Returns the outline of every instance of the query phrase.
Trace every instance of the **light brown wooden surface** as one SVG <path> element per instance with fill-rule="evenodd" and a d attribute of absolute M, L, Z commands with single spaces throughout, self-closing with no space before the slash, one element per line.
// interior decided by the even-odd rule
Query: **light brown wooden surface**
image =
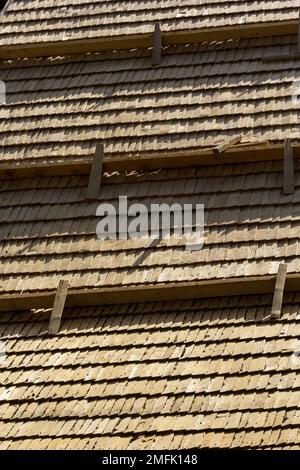
<path fill-rule="evenodd" d="M 48 326 L 49 312 L 21 312 L 17 314 L 8 313 L 0 316 L 0 337 L 5 347 L 6 361 L 0 365 L 0 449 L 7 449 L 128 449 L 147 449 L 242 448 L 287 448 L 300 445 L 299 391 L 300 387 L 298 347 L 300 331 L 299 313 L 300 305 L 299 294 L 286 293 L 281 319 L 272 323 L 262 321 L 270 312 L 272 294 L 182 301 L 135 303 L 112 306 L 65 309 L 59 333 L 52 337 L 45 335 Z"/>
<path fill-rule="evenodd" d="M 54 303 L 50 318 L 48 332 L 51 335 L 56 335 L 59 331 L 62 316 L 67 296 L 69 285 L 68 281 L 61 280 L 56 291 L 55 296 Z"/>
<path fill-rule="evenodd" d="M 104 150 L 104 143 L 100 142 L 96 144 L 95 154 L 92 162 L 87 191 L 87 200 L 93 200 L 98 199 L 100 191 L 101 186 L 102 174 L 103 170 Z"/>
<path fill-rule="evenodd" d="M 94 47 L 111 48 L 147 47 L 143 38 L 150 39 L 154 23 L 159 21 L 169 42 L 176 41 L 181 37 L 181 42 L 188 43 L 194 40 L 209 41 L 218 40 L 230 37 L 242 37 L 278 34 L 296 34 L 297 28 L 299 3 L 295 0 L 287 0 L 283 8 L 278 0 L 262 0 L 258 3 L 242 0 L 231 2 L 227 0 L 200 2 L 196 0 L 170 0 L 166 3 L 149 0 L 145 3 L 132 0 L 127 2 L 117 1 L 107 3 L 99 0 L 78 1 L 72 2 L 65 0 L 58 2 L 28 0 L 24 2 L 11 2 L 6 11 L 0 18 L 0 43 L 2 55 L 13 54 L 46 54 L 69 53 L 74 45 L 83 51 L 98 50 Z"/>
<path fill-rule="evenodd" d="M 265 64 L 260 60 L 263 52 L 289 52 L 295 47 L 294 38 L 288 37 L 246 39 L 219 43 L 170 47 L 165 49 L 161 66 L 152 67 L 151 51 L 142 49 L 124 52 L 110 52 L 62 58 L 41 59 L 0 63 L 1 78 L 5 81 L 7 88 L 7 104 L 0 107 L 1 129 L 0 167 L 17 166 L 51 166 L 51 162 L 69 165 L 75 160 L 92 160 L 97 142 L 101 139 L 105 145 L 105 156 L 111 160 L 116 157 L 116 168 L 120 168 L 118 160 L 133 162 L 145 157 L 145 166 L 155 164 L 147 159 L 147 155 L 167 156 L 170 163 L 177 154 L 188 157 L 200 150 L 206 152 L 238 135 L 242 135 L 246 147 L 264 141 L 269 141 L 271 146 L 283 145 L 285 138 L 291 138 L 294 146 L 299 145 L 298 114 L 292 100 L 293 84 L 298 78 L 298 61 Z M 274 158 L 267 151 L 265 158 Z M 196 158 L 192 158 L 189 164 L 194 164 Z"/>
<path fill-rule="evenodd" d="M 293 194 L 294 192 L 294 185 L 295 187 L 294 180 L 295 177 L 294 172 L 294 162 L 293 149 L 291 145 L 290 139 L 287 139 L 285 143 L 284 152 L 284 183 L 283 190 L 284 194 Z"/>
<path fill-rule="evenodd" d="M 271 319 L 276 319 L 280 318 L 282 311 L 281 312 L 284 292 L 286 281 L 287 265 L 283 263 L 279 264 L 278 271 L 276 277 L 275 287 L 274 291 L 272 307 L 271 314 Z"/>
<path fill-rule="evenodd" d="M 169 283 L 234 280 L 234 278 L 276 275 L 279 262 L 288 262 L 288 274 L 300 273 L 298 256 L 299 246 L 299 162 L 295 159 L 295 194 L 287 195 L 282 194 L 283 174 L 283 148 L 281 148 L 281 160 L 183 168 L 175 168 L 135 172 L 128 174 L 104 174 L 99 198 L 94 201 L 85 201 L 89 175 L 59 176 L 2 180 L 0 190 L 1 239 L 0 294 L 13 294 L 43 292 L 56 289 L 59 279 L 69 280 L 72 289 L 116 288 L 122 290 L 128 287 L 153 285 L 162 286 Z M 96 234 L 96 227 L 101 218 L 96 216 L 96 209 L 100 203 L 111 203 L 118 211 L 119 195 L 128 195 L 128 204 L 143 203 L 149 211 L 152 204 L 204 204 L 205 226 L 203 249 L 196 251 L 189 251 L 185 238 L 162 238 L 155 242 L 145 234 L 144 238 L 99 240 Z"/>

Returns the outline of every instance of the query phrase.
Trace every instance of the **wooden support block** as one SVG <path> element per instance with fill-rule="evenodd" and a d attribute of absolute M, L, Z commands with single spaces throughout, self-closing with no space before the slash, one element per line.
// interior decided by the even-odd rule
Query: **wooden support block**
<path fill-rule="evenodd" d="M 293 194 L 294 192 L 294 168 L 293 149 L 291 145 L 290 139 L 286 139 L 284 149 L 284 164 L 283 187 L 283 193 L 286 194 Z"/>
<path fill-rule="evenodd" d="M 222 144 L 218 145 L 220 146 L 215 147 L 214 152 L 219 154 L 224 152 L 226 150 L 241 142 L 242 138 L 242 136 L 238 136 L 236 137 L 226 141 Z"/>
<path fill-rule="evenodd" d="M 288 266 L 284 263 L 280 263 L 278 269 L 275 285 L 272 308 L 271 313 L 271 319 L 274 320 L 279 319 L 281 316 L 283 297 L 286 279 L 287 267 Z"/>
<path fill-rule="evenodd" d="M 54 335 L 58 333 L 60 327 L 61 319 L 66 299 L 69 286 L 69 282 L 64 280 L 60 280 L 56 293 L 53 307 L 49 324 L 48 332 L 50 335 Z"/>
<path fill-rule="evenodd" d="M 297 52 L 300 53 L 300 12 L 299 10 L 298 26 L 298 31 L 297 46 Z"/>
<path fill-rule="evenodd" d="M 154 66 L 159 65 L 161 64 L 162 48 L 162 36 L 161 32 L 160 23 L 156 21 L 155 25 L 154 36 L 153 44 L 152 61 L 152 65 Z"/>
<path fill-rule="evenodd" d="M 91 169 L 88 188 L 87 191 L 87 200 L 94 200 L 98 199 L 100 191 L 101 181 L 102 177 L 102 173 L 104 154 L 104 146 L 102 142 L 97 142 L 96 148 L 94 157 Z"/>
<path fill-rule="evenodd" d="M 1 13 L 4 14 L 5 14 L 12 1 L 13 0 L 7 0 L 5 3 L 3 8 L 2 9 Z M 5 2 L 0 2 L 3 3 Z"/>

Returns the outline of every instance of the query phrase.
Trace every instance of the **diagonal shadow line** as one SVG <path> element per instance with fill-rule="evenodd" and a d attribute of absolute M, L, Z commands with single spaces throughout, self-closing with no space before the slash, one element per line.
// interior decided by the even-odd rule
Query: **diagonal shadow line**
<path fill-rule="evenodd" d="M 151 251 L 150 252 L 149 248 L 152 248 L 158 244 L 160 240 L 159 238 L 154 238 L 150 244 L 146 248 L 145 246 L 145 251 L 136 259 L 132 266 L 132 267 L 136 267 L 142 264 L 146 259 L 149 255 Z"/>

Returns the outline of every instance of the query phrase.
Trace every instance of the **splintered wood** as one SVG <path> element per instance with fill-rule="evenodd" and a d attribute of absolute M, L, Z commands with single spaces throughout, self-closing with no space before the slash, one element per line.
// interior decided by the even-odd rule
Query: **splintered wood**
<path fill-rule="evenodd" d="M 228 149 L 241 142 L 242 138 L 242 136 L 238 136 L 224 142 L 216 147 L 214 150 L 214 152 L 218 154 L 222 153 Z"/>

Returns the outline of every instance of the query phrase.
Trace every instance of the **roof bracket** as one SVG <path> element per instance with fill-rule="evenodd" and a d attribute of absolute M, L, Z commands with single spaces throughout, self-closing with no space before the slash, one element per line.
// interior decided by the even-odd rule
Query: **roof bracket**
<path fill-rule="evenodd" d="M 152 64 L 153 66 L 160 65 L 162 60 L 162 36 L 160 24 L 159 22 L 156 22 L 155 25 L 153 43 L 152 60 Z"/>
<path fill-rule="evenodd" d="M 49 335 L 56 335 L 59 331 L 61 320 L 62 315 L 66 299 L 69 286 L 69 282 L 65 280 L 60 280 L 56 293 L 53 307 L 49 323 L 48 332 Z"/>
<path fill-rule="evenodd" d="M 102 142 L 98 142 L 96 146 L 94 157 L 92 164 L 87 192 L 87 200 L 97 200 L 99 196 L 102 176 L 103 163 L 104 155 L 104 146 Z"/>
<path fill-rule="evenodd" d="M 286 139 L 285 141 L 284 150 L 284 164 L 283 187 L 283 193 L 287 195 L 289 194 L 293 194 L 294 192 L 294 166 L 293 153 L 293 149 L 291 145 L 290 139 Z"/>
<path fill-rule="evenodd" d="M 285 286 L 287 269 L 287 264 L 285 263 L 280 263 L 278 267 L 278 270 L 276 278 L 275 287 L 273 298 L 272 308 L 271 313 L 271 320 L 276 320 L 280 319 L 281 315 L 283 299 L 284 290 Z"/>
<path fill-rule="evenodd" d="M 297 53 L 300 53 L 300 12 L 299 10 L 298 26 L 298 31 L 297 46 Z"/>
<path fill-rule="evenodd" d="M 214 153 L 215 153 L 219 154 L 224 152 L 228 149 L 241 142 L 242 138 L 242 136 L 239 136 L 232 138 L 223 142 L 223 143 L 219 145 L 214 148 Z"/>

